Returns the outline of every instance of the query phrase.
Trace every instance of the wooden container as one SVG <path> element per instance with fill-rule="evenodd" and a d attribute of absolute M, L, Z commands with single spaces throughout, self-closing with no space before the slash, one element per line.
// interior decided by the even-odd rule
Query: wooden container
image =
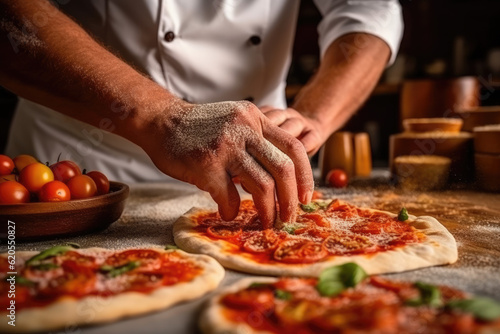
<path fill-rule="evenodd" d="M 357 133 L 353 135 L 354 149 L 354 175 L 361 177 L 368 177 L 371 175 L 372 167 L 371 149 L 369 136 L 368 133 Z"/>
<path fill-rule="evenodd" d="M 65 236 L 77 236 L 105 229 L 120 217 L 124 209 L 129 192 L 129 187 L 125 184 L 117 182 L 110 182 L 110 193 L 89 198 L 62 202 L 40 202 L 21 204 L 0 205 L 0 239 L 6 239 L 8 235 L 8 221 L 13 221 L 15 225 L 15 238 L 16 242 L 27 240 L 36 241 L 44 239 L 53 239 Z"/>
<path fill-rule="evenodd" d="M 389 161 L 391 172 L 395 173 L 394 159 L 399 156 L 408 155 L 435 155 L 447 157 L 451 159 L 450 172 L 450 182 L 464 182 L 472 180 L 474 159 L 473 154 L 473 135 L 465 132 L 457 133 L 431 132 L 427 133 L 403 133 L 390 136 L 390 161 Z"/>
<path fill-rule="evenodd" d="M 500 124 L 496 124 L 494 125 L 488 125 L 474 128 L 474 147 L 476 153 L 480 153 L 495 154 L 500 155 Z"/>
<path fill-rule="evenodd" d="M 490 106 L 488 107 L 480 107 L 464 109 L 457 111 L 458 116 L 463 119 L 463 130 L 466 131 L 472 132 L 474 127 L 495 124 L 500 124 L 500 106 Z"/>
<path fill-rule="evenodd" d="M 471 108 L 479 105 L 480 85 L 476 77 L 469 76 L 450 79 L 433 79 L 409 80 L 404 82 L 401 93 L 401 109 L 400 119 L 416 118 L 453 117 L 456 110 Z"/>
<path fill-rule="evenodd" d="M 479 153 L 475 153 L 475 159 L 476 181 L 479 187 L 484 190 L 496 192 L 500 192 L 500 155 L 487 154 Z"/>
<path fill-rule="evenodd" d="M 321 149 L 319 159 L 319 164 L 321 167 L 321 180 L 324 181 L 328 172 L 332 169 L 342 169 L 347 173 L 349 177 L 353 176 L 354 168 L 353 134 L 349 132 L 336 132 L 330 136 Z"/>
<path fill-rule="evenodd" d="M 403 126 L 405 131 L 410 132 L 431 132 L 436 131 L 457 133 L 460 132 L 463 124 L 463 120 L 459 118 L 412 118 L 403 120 Z"/>
<path fill-rule="evenodd" d="M 432 155 L 410 155 L 406 156 L 399 156 L 394 159 L 395 173 L 400 187 L 405 190 L 417 190 L 421 191 L 432 190 L 440 190 L 444 188 L 448 180 L 450 172 L 451 158 Z"/>

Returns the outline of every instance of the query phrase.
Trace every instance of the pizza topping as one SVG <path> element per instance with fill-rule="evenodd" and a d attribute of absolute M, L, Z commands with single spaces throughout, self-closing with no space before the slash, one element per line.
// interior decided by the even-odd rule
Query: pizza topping
<path fill-rule="evenodd" d="M 37 263 L 46 259 L 52 257 L 65 253 L 76 248 L 75 245 L 77 244 L 67 244 L 69 245 L 55 246 L 53 247 L 45 250 L 34 256 L 26 261 L 24 264 L 28 266 Z"/>
<path fill-rule="evenodd" d="M 485 321 L 493 321 L 500 318 L 500 303 L 497 302 L 489 298 L 481 297 L 476 297 L 471 299 L 453 300 L 447 303 L 446 307 L 453 310 L 459 310 L 467 313 L 471 313 L 475 318 Z"/>
<path fill-rule="evenodd" d="M 237 325 L 244 323 L 258 332 L 311 334 L 318 333 L 438 333 L 448 334 L 489 332 L 485 328 L 495 333 L 500 327 L 500 304 L 488 298 L 479 298 L 465 299 L 463 292 L 447 287 L 440 287 L 422 283 L 399 282 L 380 277 L 368 277 L 362 268 L 352 262 L 340 266 L 332 267 L 324 270 L 318 279 L 283 278 L 271 283 L 254 283 L 244 289 L 223 295 L 220 299 L 223 317 Z M 421 304 L 408 305 L 408 296 L 420 296 Z M 328 293 L 320 293 L 323 288 Z M 259 321 L 255 321 L 257 314 Z"/>
<path fill-rule="evenodd" d="M 196 232 L 212 240 L 222 240 L 229 245 L 235 245 L 224 249 L 232 254 L 238 254 L 245 253 L 247 258 L 259 263 L 271 264 L 275 263 L 302 264 L 324 261 L 334 256 L 367 255 L 390 250 L 410 244 L 422 242 L 427 237 L 411 225 L 400 221 L 389 214 L 373 210 L 359 208 L 336 200 L 330 201 L 314 201 L 297 209 L 298 216 L 295 222 L 284 222 L 268 230 L 263 230 L 262 226 L 252 201 L 242 201 L 237 218 L 230 223 L 221 221 L 220 217 L 214 212 L 200 213 L 193 218 L 199 225 L 195 228 Z"/>
<path fill-rule="evenodd" d="M 211 237 L 219 239 L 228 239 L 235 238 L 241 235 L 242 231 L 241 227 L 230 225 L 230 226 L 220 224 L 222 225 L 218 225 L 210 226 L 207 230 L 207 232 Z"/>
<path fill-rule="evenodd" d="M 273 250 L 277 247 L 279 242 L 279 238 L 277 234 L 271 229 L 267 229 L 267 230 L 255 232 L 250 237 L 246 239 L 243 245 L 243 249 L 249 252 L 254 253 L 264 253 L 269 252 Z"/>
<path fill-rule="evenodd" d="M 73 247 L 67 246 L 57 246 L 42 252 L 31 258 L 31 261 L 20 263 L 16 277 L 16 310 L 21 310 L 25 308 L 42 307 L 50 304 L 62 298 L 73 298 L 77 299 L 89 296 L 109 296 L 128 291 L 148 293 L 156 288 L 190 281 L 202 272 L 202 268 L 195 264 L 180 252 L 162 252 L 150 249 L 133 249 L 122 251 L 93 250 L 75 251 Z M 0 282 L 0 293 L 9 289 L 10 283 L 3 278 Z M 9 299 L 0 297 L 0 307 L 5 308 L 9 306 Z"/>
<path fill-rule="evenodd" d="M 131 261 L 131 262 L 115 267 L 108 265 L 104 265 L 100 267 L 100 271 L 104 272 L 105 273 L 111 277 L 115 277 L 119 276 L 140 266 L 140 262 L 136 261 Z"/>
<path fill-rule="evenodd" d="M 418 298 L 407 300 L 406 304 L 410 306 L 417 306 L 426 305 L 436 307 L 442 306 L 443 303 L 441 297 L 441 293 L 439 289 L 435 286 L 428 284 L 420 282 L 415 282 L 415 286 L 419 291 L 420 295 Z"/>
<path fill-rule="evenodd" d="M 354 287 L 368 276 L 364 270 L 358 265 L 353 262 L 329 268 L 323 271 L 319 277 L 316 287 L 319 293 L 323 296 L 335 296 L 337 295 L 347 288 Z"/>
<path fill-rule="evenodd" d="M 169 244 L 165 246 L 165 250 L 167 250 L 174 251 L 179 249 L 180 248 L 175 245 Z"/>
<path fill-rule="evenodd" d="M 312 241 L 297 239 L 293 239 L 286 241 L 282 242 L 278 248 L 274 251 L 273 257 L 275 260 L 286 263 L 312 263 L 320 260 L 327 256 L 327 252 L 321 244 L 317 244 Z"/>
<path fill-rule="evenodd" d="M 398 220 L 401 221 L 405 221 L 409 219 L 408 212 L 406 208 L 404 206 L 400 211 L 398 215 Z"/>

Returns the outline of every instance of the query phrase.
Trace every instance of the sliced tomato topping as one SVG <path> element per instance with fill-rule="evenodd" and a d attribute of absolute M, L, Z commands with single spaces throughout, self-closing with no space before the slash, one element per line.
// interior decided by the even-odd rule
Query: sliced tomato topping
<path fill-rule="evenodd" d="M 307 213 L 309 214 L 305 214 L 301 215 L 301 222 L 304 220 L 308 220 L 310 221 L 317 226 L 322 227 L 330 227 L 330 223 L 323 217 L 319 214 L 315 213 Z"/>
<path fill-rule="evenodd" d="M 95 267 L 97 266 L 95 257 L 87 255 L 84 255 L 76 251 L 69 251 L 65 253 L 56 257 L 56 263 L 61 263 L 67 261 L 72 261 L 76 263 L 81 266 L 90 267 Z"/>
<path fill-rule="evenodd" d="M 343 234 L 332 234 L 324 240 L 323 245 L 328 252 L 333 255 L 338 255 L 358 253 L 369 253 L 377 251 L 377 246 L 366 237 L 358 234 Z"/>
<path fill-rule="evenodd" d="M 265 229 L 267 230 L 257 232 L 253 232 L 250 237 L 246 239 L 243 245 L 243 249 L 249 252 L 256 253 L 264 253 L 273 251 L 278 245 L 280 240 L 279 236 L 271 229 Z"/>
<path fill-rule="evenodd" d="M 304 288 L 304 286 L 315 286 L 317 283 L 317 279 L 313 278 L 282 278 L 273 285 L 278 289 L 288 291 L 295 291 L 300 290 Z"/>
<path fill-rule="evenodd" d="M 239 226 L 229 225 L 223 225 L 222 224 L 218 225 L 210 226 L 207 230 L 207 232 L 211 237 L 219 239 L 228 239 L 235 238 L 241 235 L 242 231 L 242 230 Z"/>
<path fill-rule="evenodd" d="M 128 250 L 117 253 L 110 256 L 106 259 L 105 264 L 113 267 L 117 267 L 125 265 L 131 262 L 136 261 L 140 263 L 140 267 L 133 270 L 136 271 L 147 271 L 158 270 L 161 266 L 162 262 L 160 253 L 154 250 L 146 249 L 131 249 L 133 250 Z"/>
<path fill-rule="evenodd" d="M 279 246 L 274 252 L 273 257 L 276 261 L 287 263 L 309 263 L 316 262 L 326 257 L 328 253 L 327 252 L 322 245 L 308 240 L 294 239 L 282 242 Z"/>
<path fill-rule="evenodd" d="M 270 310 L 274 308 L 274 295 L 272 289 L 267 287 L 259 287 L 255 288 L 249 288 L 239 291 L 235 293 L 228 294 L 222 298 L 222 303 L 230 308 L 243 309 L 256 309 L 262 311 L 266 310 Z"/>

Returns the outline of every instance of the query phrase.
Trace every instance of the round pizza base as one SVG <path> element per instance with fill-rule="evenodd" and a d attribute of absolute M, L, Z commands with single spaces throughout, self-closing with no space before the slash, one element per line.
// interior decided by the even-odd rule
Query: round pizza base
<path fill-rule="evenodd" d="M 169 286 L 162 287 L 149 293 L 127 292 L 108 297 L 90 296 L 79 299 L 68 297 L 46 306 L 16 311 L 16 326 L 11 326 L 5 321 L 0 322 L 0 332 L 7 332 L 12 333 L 50 331 L 63 328 L 75 330 L 77 326 L 88 325 L 113 321 L 123 318 L 165 309 L 177 303 L 197 298 L 212 290 L 216 289 L 224 277 L 225 272 L 222 266 L 212 258 L 204 255 L 196 255 L 187 253 L 180 250 L 176 250 L 199 266 L 203 268 L 203 272 L 191 281 Z M 110 250 L 101 248 L 78 249 L 82 253 L 110 252 Z M 39 252 L 20 252 L 16 252 L 16 258 L 29 258 Z M 149 247 L 140 249 L 153 249 L 160 252 L 166 252 L 161 248 L 153 248 Z M 4 311 L 0 316 L 8 320 Z"/>
<path fill-rule="evenodd" d="M 222 308 L 220 304 L 220 300 L 222 296 L 229 293 L 233 293 L 246 288 L 253 283 L 273 283 L 277 281 L 277 278 L 263 277 L 253 277 L 251 278 L 245 278 L 240 280 L 228 287 L 222 290 L 215 296 L 209 300 L 200 317 L 199 323 L 199 327 L 204 334 L 264 334 L 264 333 L 268 334 L 270 332 L 257 331 L 245 323 L 233 323 L 223 316 Z"/>
<path fill-rule="evenodd" d="M 378 274 L 399 272 L 432 266 L 448 264 L 456 262 L 458 255 L 456 241 L 449 231 L 434 218 L 429 216 L 418 217 L 410 215 L 407 223 L 426 235 L 426 239 L 420 243 L 411 244 L 391 250 L 365 255 L 334 256 L 320 262 L 309 264 L 286 264 L 277 262 L 269 263 L 259 263 L 253 260 L 249 254 L 239 253 L 239 247 L 221 240 L 213 240 L 199 234 L 193 229 L 198 225 L 193 218 L 202 213 L 207 212 L 207 209 L 193 208 L 178 219 L 173 225 L 174 238 L 176 245 L 185 251 L 209 255 L 219 261 L 224 267 L 253 274 L 281 276 L 317 277 L 325 268 L 349 262 L 354 262 L 361 266 L 369 274 Z M 370 209 L 370 211 L 387 214 L 392 217 L 396 217 L 394 213 Z"/>

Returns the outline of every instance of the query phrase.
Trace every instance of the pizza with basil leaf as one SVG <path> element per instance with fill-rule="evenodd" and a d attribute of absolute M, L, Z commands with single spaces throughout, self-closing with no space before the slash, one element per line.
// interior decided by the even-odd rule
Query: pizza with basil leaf
<path fill-rule="evenodd" d="M 471 296 L 459 290 L 444 286 L 436 286 L 421 282 L 403 282 L 375 276 L 370 277 L 361 267 L 354 263 L 347 263 L 325 269 L 318 278 L 279 278 L 259 277 L 243 279 L 212 298 L 201 316 L 200 327 L 205 334 L 256 333 L 299 333 L 303 334 L 342 333 L 440 333 L 444 334 L 471 333 L 498 333 L 500 329 L 500 303 L 488 298 Z"/>
<path fill-rule="evenodd" d="M 427 216 L 417 217 L 410 214 L 403 208 L 399 214 L 364 208 L 360 208 L 338 200 L 316 201 L 306 205 L 300 205 L 297 209 L 297 218 L 295 222 L 277 223 L 270 229 L 263 229 L 253 202 L 245 199 L 241 204 L 238 216 L 233 221 L 227 222 L 222 220 L 217 212 L 205 209 L 193 208 L 174 222 L 174 236 L 176 244 L 185 251 L 204 254 L 214 257 L 225 267 L 249 273 L 279 276 L 285 275 L 304 276 L 317 276 L 327 267 L 353 261 L 362 266 L 370 274 L 397 272 L 432 266 L 452 263 L 457 260 L 457 248 L 455 240 L 445 227 L 434 218 Z"/>
<path fill-rule="evenodd" d="M 7 254 L 0 255 L 0 301 L 1 315 L 4 321 L 0 322 L 0 332 L 31 332 L 48 331 L 116 320 L 123 317 L 136 315 L 166 308 L 181 301 L 194 299 L 216 288 L 224 276 L 224 269 L 213 259 L 207 256 L 188 254 L 174 247 L 113 250 L 98 248 L 78 249 L 73 245 L 54 246 L 41 252 L 16 252 L 16 275 L 10 275 L 9 260 Z M 13 299 L 15 303 L 15 327 L 9 324 L 9 316 Z M 15 285 L 15 298 L 8 294 Z"/>

